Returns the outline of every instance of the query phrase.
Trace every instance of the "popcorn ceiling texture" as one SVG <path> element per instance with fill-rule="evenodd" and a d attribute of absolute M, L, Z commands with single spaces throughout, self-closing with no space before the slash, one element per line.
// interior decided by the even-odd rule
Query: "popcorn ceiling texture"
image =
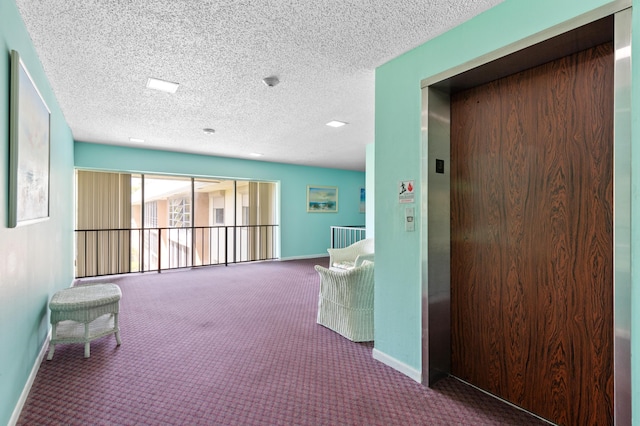
<path fill-rule="evenodd" d="M 404 0 L 390 2 L 386 0 L 213 1 L 161 0 L 49 0 L 45 1 L 15 0 L 75 140 L 249 159 L 250 152 L 263 153 L 261 160 L 364 171 L 366 145 L 374 142 L 374 68 L 488 9 L 502 0 Z M 154 91 L 145 87 L 148 76 L 181 83 L 176 95 Z M 281 83 L 272 89 L 262 83 L 262 78 L 276 74 Z M 350 125 L 337 129 L 324 126 L 330 120 L 346 121 Z M 202 133 L 205 126 L 216 129 L 214 136 Z M 144 143 L 129 143 L 129 137 L 145 139 Z"/>

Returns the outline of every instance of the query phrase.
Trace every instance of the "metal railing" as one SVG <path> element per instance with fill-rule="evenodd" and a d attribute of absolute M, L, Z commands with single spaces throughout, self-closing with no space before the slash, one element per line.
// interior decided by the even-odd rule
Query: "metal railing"
<path fill-rule="evenodd" d="M 177 228 L 134 228 L 90 230 L 86 229 L 75 230 L 76 238 L 76 251 L 75 274 L 77 278 L 137 272 L 157 271 L 213 265 L 277 259 L 277 225 L 246 225 L 244 226 L 204 226 Z"/>
<path fill-rule="evenodd" d="M 341 248 L 346 247 L 356 242 L 366 238 L 366 228 L 363 226 L 331 226 L 331 248 Z"/>

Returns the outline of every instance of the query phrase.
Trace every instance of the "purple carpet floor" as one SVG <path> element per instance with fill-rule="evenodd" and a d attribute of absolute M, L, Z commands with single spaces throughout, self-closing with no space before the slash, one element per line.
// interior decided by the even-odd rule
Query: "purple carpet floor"
<path fill-rule="evenodd" d="M 93 341 L 90 358 L 83 358 L 83 344 L 57 345 L 53 361 L 43 360 L 19 420 L 18 425 L 533 425 L 546 423 L 451 378 L 444 379 L 430 389 L 372 358 L 373 343 L 354 343 L 315 323 L 319 278 L 312 265 L 328 263 L 326 258 L 210 267 L 186 271 L 138 274 L 89 280 L 83 282 L 115 282 L 123 292 L 120 308 L 121 346 L 117 347 L 113 334 Z"/>

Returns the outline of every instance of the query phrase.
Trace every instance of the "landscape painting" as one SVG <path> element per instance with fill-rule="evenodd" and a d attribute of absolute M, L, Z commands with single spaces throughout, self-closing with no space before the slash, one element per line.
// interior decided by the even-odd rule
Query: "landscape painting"
<path fill-rule="evenodd" d="M 10 123 L 10 172 L 9 227 L 14 227 L 49 219 L 49 175 L 50 135 L 50 112 L 20 57 L 17 51 L 11 51 L 11 100 Z"/>
<path fill-rule="evenodd" d="M 334 213 L 338 211 L 338 188 L 333 186 L 317 186 L 309 185 L 307 188 L 307 212 L 330 213 Z"/>

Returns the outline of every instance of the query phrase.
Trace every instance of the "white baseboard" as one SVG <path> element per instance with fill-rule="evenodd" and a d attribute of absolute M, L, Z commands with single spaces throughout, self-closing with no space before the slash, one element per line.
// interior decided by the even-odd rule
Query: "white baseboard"
<path fill-rule="evenodd" d="M 45 339 L 38 355 L 36 358 L 29 376 L 18 401 L 15 407 L 11 417 L 8 422 L 8 426 L 15 426 L 19 418 L 25 403 L 35 379 L 41 363 L 47 349 L 51 334 L 51 327 L 49 327 L 49 331 Z"/>
<path fill-rule="evenodd" d="M 329 257 L 328 253 L 324 253 L 322 254 L 296 256 L 286 257 L 280 258 L 281 261 L 292 260 L 296 260 L 307 259 L 323 257 Z"/>
<path fill-rule="evenodd" d="M 417 370 L 410 366 L 394 358 L 389 355 L 378 350 L 374 348 L 372 352 L 372 357 L 377 360 L 404 374 L 419 383 L 422 383 L 422 376 L 421 371 Z"/>

